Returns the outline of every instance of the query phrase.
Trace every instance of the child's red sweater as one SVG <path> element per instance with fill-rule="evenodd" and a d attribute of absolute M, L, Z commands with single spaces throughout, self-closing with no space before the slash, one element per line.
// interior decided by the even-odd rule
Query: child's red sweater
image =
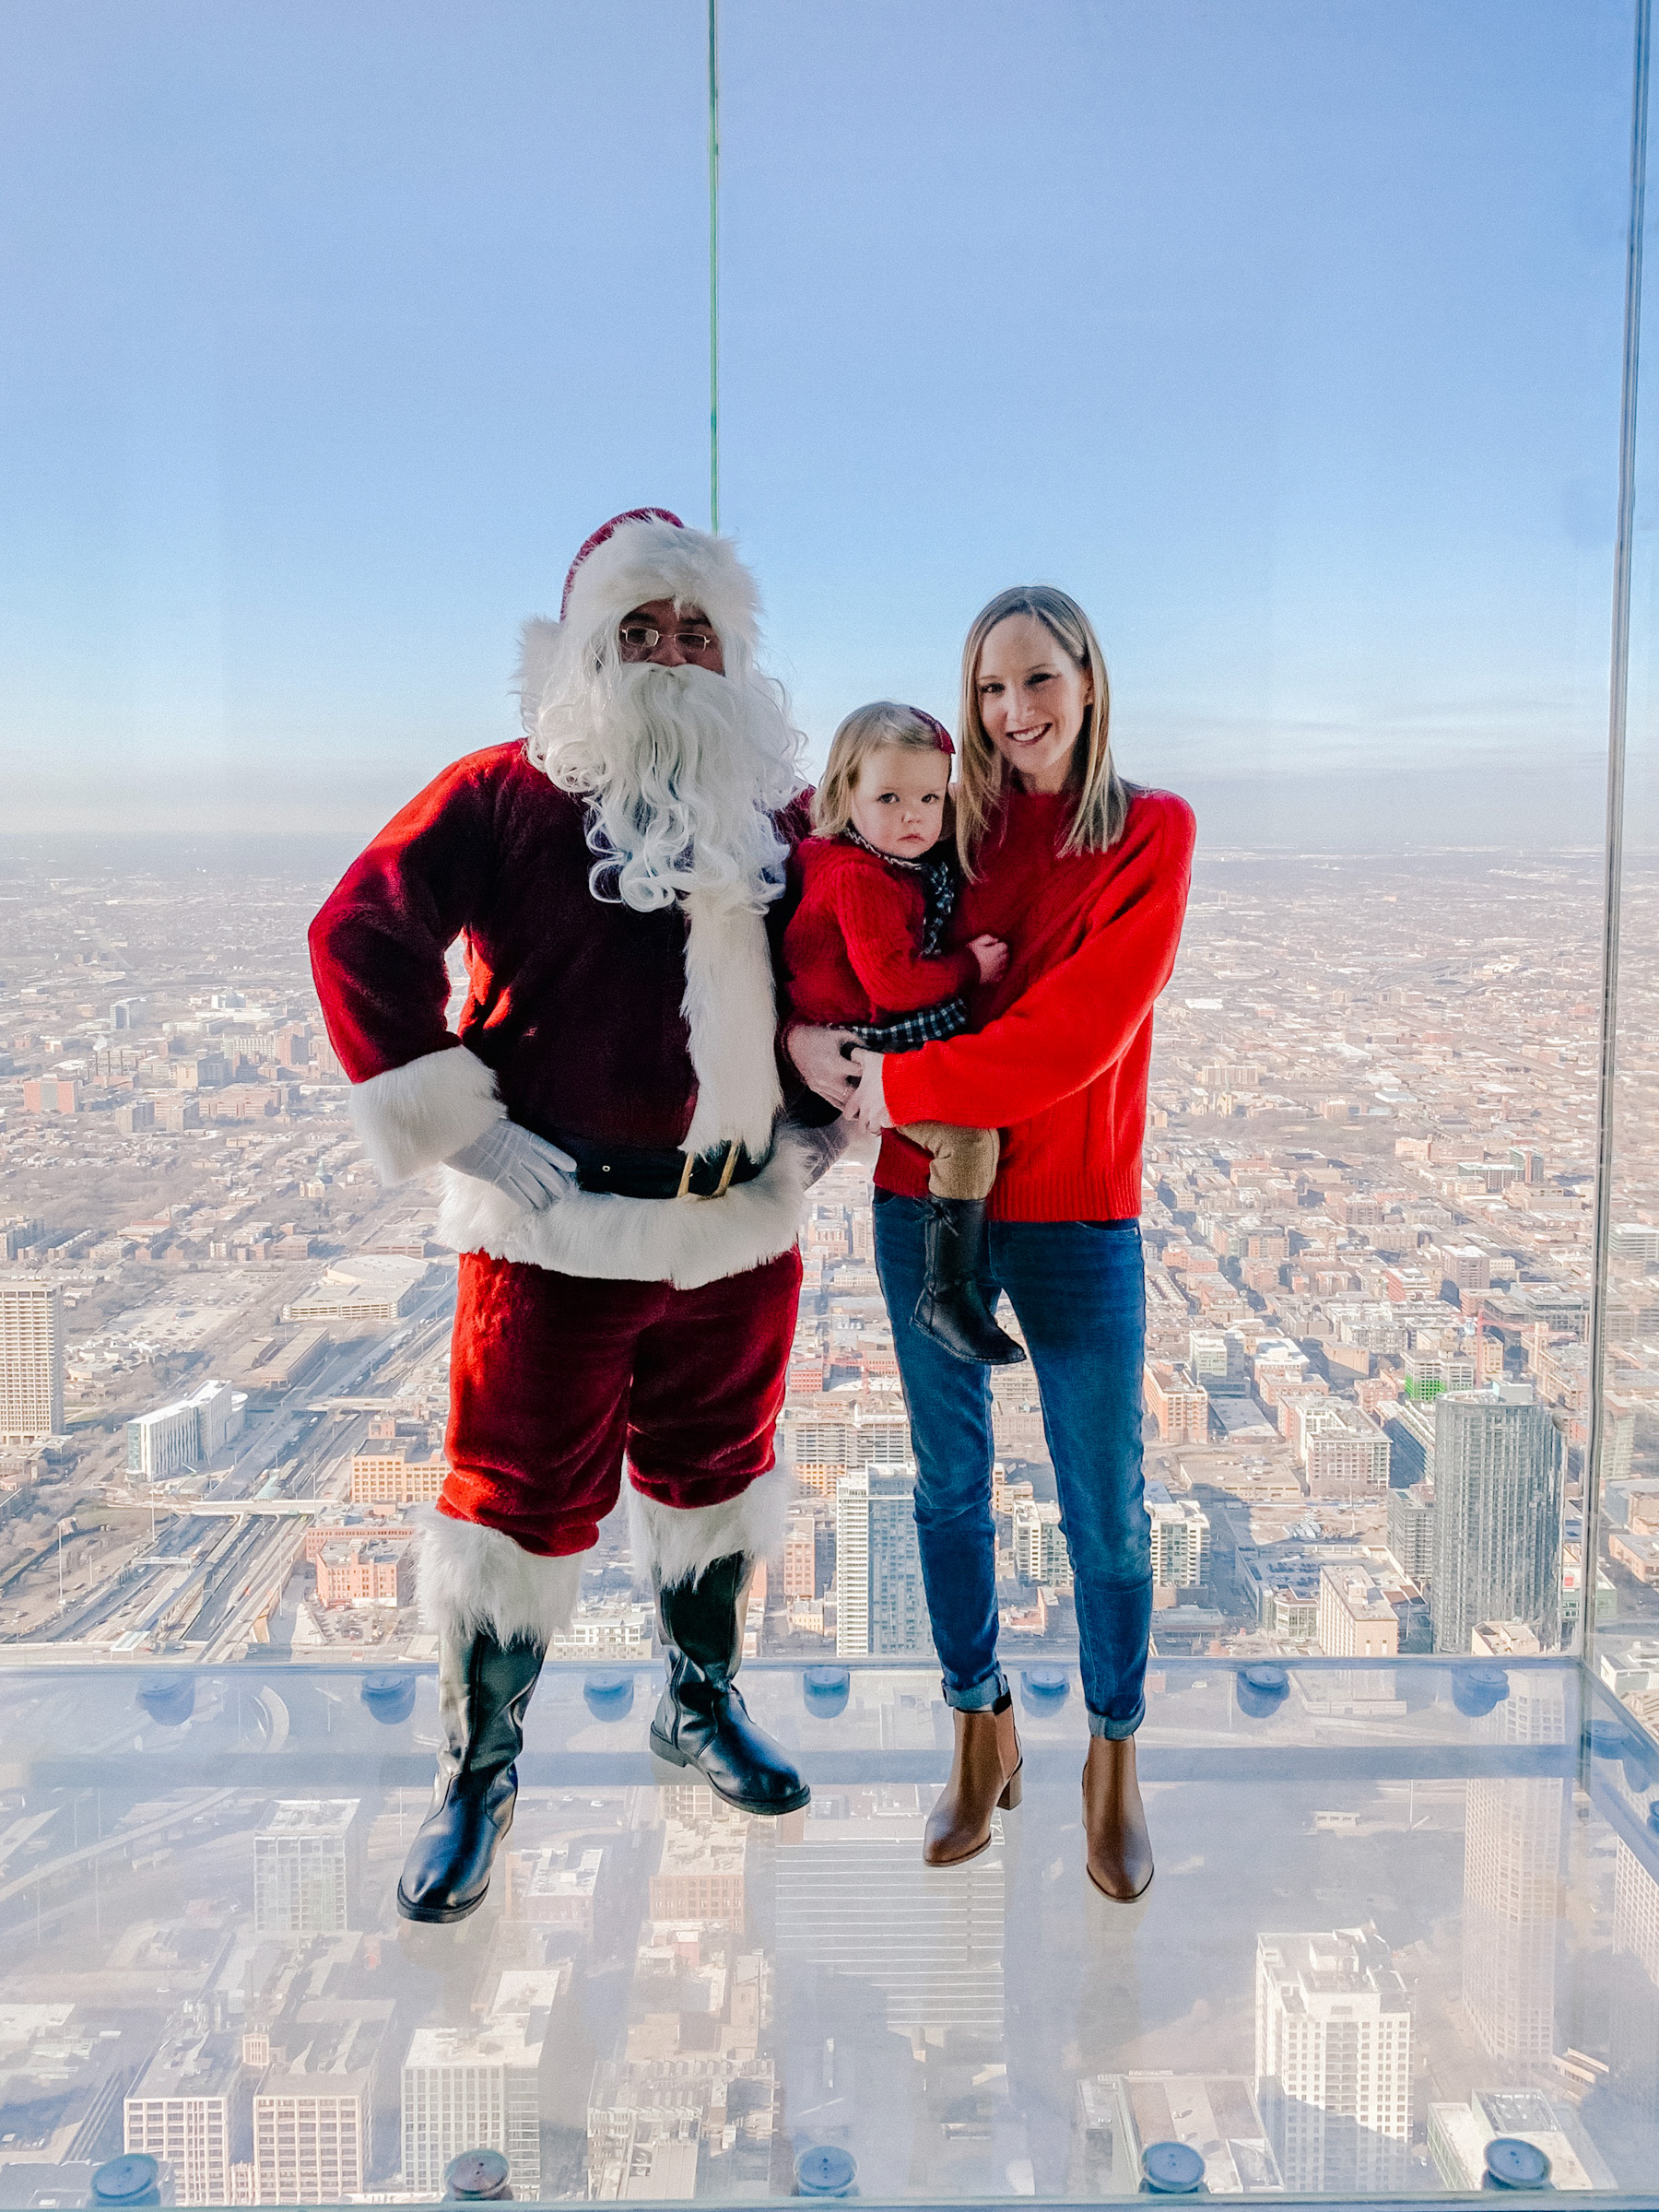
<path fill-rule="evenodd" d="M 965 948 L 928 958 L 920 952 L 924 922 L 924 891 L 917 872 L 886 863 L 879 855 L 841 838 L 812 837 L 797 849 L 802 893 L 783 935 L 782 956 L 791 1021 L 811 1025 L 873 1024 L 948 1000 L 978 979 L 978 963 Z"/>
<path fill-rule="evenodd" d="M 884 1060 L 884 1097 L 895 1122 L 935 1121 L 1003 1129 L 1004 1143 L 989 1215 L 1004 1220 L 1111 1219 L 1138 1216 L 1153 1004 L 1171 973 L 1184 911 L 1194 837 L 1193 812 L 1182 798 L 1150 790 L 1134 795 L 1124 835 L 1109 853 L 1059 857 L 1072 800 L 1009 792 L 984 843 L 978 879 L 963 888 L 949 934 L 961 942 L 986 932 L 1008 940 L 1012 956 L 1003 978 L 972 996 L 977 1031 Z M 889 1130 L 885 1135 L 876 1180 L 879 1186 L 917 1197 L 926 1195 L 928 1157 Z"/>

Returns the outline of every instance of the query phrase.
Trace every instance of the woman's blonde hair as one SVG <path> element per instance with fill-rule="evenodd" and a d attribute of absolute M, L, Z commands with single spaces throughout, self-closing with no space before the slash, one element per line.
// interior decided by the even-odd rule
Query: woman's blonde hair
<path fill-rule="evenodd" d="M 843 719 L 832 737 L 825 772 L 814 794 L 812 815 L 814 830 L 825 838 L 843 834 L 852 822 L 852 799 L 864 761 L 881 746 L 893 746 L 910 750 L 944 752 L 939 724 L 930 724 L 912 707 L 891 700 L 878 700 L 858 708 Z"/>
<path fill-rule="evenodd" d="M 964 873 L 971 879 L 982 841 L 997 810 L 1009 770 L 984 728 L 978 693 L 980 662 L 988 635 L 1010 616 L 1029 615 L 1043 625 L 1071 661 L 1092 679 L 1093 700 L 1086 709 L 1073 765 L 1077 799 L 1061 853 L 1107 851 L 1124 832 L 1131 790 L 1116 774 L 1110 748 L 1110 688 L 1103 650 L 1087 614 L 1068 594 L 1050 585 L 1014 586 L 995 595 L 976 618 L 964 642 L 959 736 L 960 761 L 956 806 L 958 848 Z"/>

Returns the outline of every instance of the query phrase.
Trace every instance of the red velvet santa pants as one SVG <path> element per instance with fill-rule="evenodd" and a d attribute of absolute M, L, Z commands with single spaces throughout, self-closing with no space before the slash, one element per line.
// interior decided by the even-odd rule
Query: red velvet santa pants
<path fill-rule="evenodd" d="M 638 1488 L 678 1509 L 723 1504 L 771 1467 L 803 1272 L 793 1249 L 762 1265 L 688 1291 L 665 1284 L 579 1277 L 472 1253 L 462 1254 L 453 1344 L 447 1474 L 437 1503 L 440 1512 L 501 1530 L 525 1549 L 544 1557 L 580 1553 L 594 1546 L 599 1523 L 618 1503 L 624 1453 Z"/>

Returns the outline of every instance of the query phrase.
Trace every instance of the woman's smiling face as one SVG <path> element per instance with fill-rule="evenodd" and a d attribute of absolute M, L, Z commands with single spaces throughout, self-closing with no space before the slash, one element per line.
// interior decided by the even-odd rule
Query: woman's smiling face
<path fill-rule="evenodd" d="M 1070 776 L 1077 742 L 1094 690 L 1088 672 L 1076 664 L 1045 625 L 1034 616 L 1021 613 L 1008 616 L 989 632 L 981 653 L 977 680 L 979 710 L 987 735 L 1028 791 L 1054 794 L 1065 789 Z"/>

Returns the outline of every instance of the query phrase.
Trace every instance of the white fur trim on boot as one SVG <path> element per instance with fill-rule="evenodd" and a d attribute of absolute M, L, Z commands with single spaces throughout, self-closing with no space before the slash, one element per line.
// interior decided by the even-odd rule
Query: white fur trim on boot
<path fill-rule="evenodd" d="M 393 1184 L 432 1166 L 473 1142 L 504 1114 L 493 1072 L 465 1046 L 441 1049 L 353 1086 L 350 1098 L 353 1123 L 382 1182 Z"/>
<path fill-rule="evenodd" d="M 500 1643 L 521 1641 L 543 1650 L 553 1636 L 568 1630 L 576 1606 L 586 1553 L 547 1558 L 527 1552 L 501 1531 L 437 1513 L 427 1523 L 421 1537 L 418 1568 L 419 1618 L 428 1630 L 454 1642 L 464 1641 L 483 1627 L 491 1630 Z"/>
<path fill-rule="evenodd" d="M 630 1546 L 636 1579 L 651 1588 L 668 1588 L 697 1577 L 713 1561 L 736 1554 L 765 1559 L 782 1541 L 793 1485 L 782 1468 L 774 1468 L 731 1500 L 712 1506 L 675 1508 L 645 1496 L 629 1482 L 627 1489 Z"/>
<path fill-rule="evenodd" d="M 771 958 L 764 918 L 759 912 L 693 891 L 683 900 L 687 917 L 686 982 L 682 1009 L 688 1023 L 690 1056 L 699 1085 L 692 1122 L 682 1145 L 684 1150 L 699 1155 L 732 1139 L 742 1143 L 755 1159 L 765 1153 L 782 1100 L 775 1053 L 776 1014 Z"/>

